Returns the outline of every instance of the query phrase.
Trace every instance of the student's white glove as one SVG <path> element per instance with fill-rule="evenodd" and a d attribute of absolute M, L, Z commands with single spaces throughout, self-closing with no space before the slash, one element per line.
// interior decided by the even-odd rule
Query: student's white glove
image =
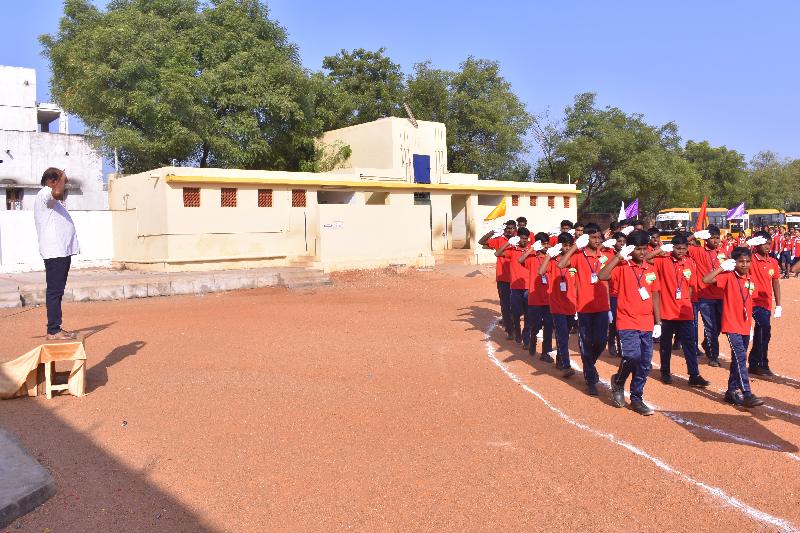
<path fill-rule="evenodd" d="M 533 243 L 532 248 L 535 251 L 540 251 L 543 249 L 543 245 L 542 242 L 537 240 Z"/>
<path fill-rule="evenodd" d="M 633 232 L 635 228 L 632 226 L 627 226 L 621 230 L 620 231 L 626 236 Z"/>
<path fill-rule="evenodd" d="M 512 245 L 514 246 L 518 245 L 520 241 L 520 237 L 518 236 L 514 236 L 510 238 L 508 242 Z"/>
<path fill-rule="evenodd" d="M 554 258 L 560 254 L 563 247 L 563 243 L 557 243 L 557 244 L 551 247 L 547 250 L 547 253 L 550 258 Z"/>
<path fill-rule="evenodd" d="M 697 231 L 693 234 L 695 238 L 705 240 L 710 238 L 711 236 L 710 232 L 707 230 L 699 230 L 701 231 Z"/>
<path fill-rule="evenodd" d="M 634 245 L 626 245 L 620 250 L 619 254 L 621 258 L 627 261 L 630 260 L 631 255 L 632 251 L 636 248 Z"/>
<path fill-rule="evenodd" d="M 495 229 L 493 234 L 492 237 L 492 238 L 496 238 L 501 236 L 504 235 L 505 231 L 504 229 Z"/>
<path fill-rule="evenodd" d="M 572 229 L 568 230 L 568 232 L 569 234 L 574 236 L 575 232 L 575 230 L 573 229 Z"/>
<path fill-rule="evenodd" d="M 726 272 L 730 272 L 734 270 L 736 265 L 736 260 L 734 259 L 727 259 L 720 264 L 720 267 Z"/>
<path fill-rule="evenodd" d="M 653 335 L 652 335 L 654 339 L 659 339 L 661 336 L 662 331 L 662 326 L 659 324 L 655 324 L 653 330 Z"/>
<path fill-rule="evenodd" d="M 608 320 L 609 324 L 613 323 L 614 319 L 613 313 L 610 309 L 608 312 Z"/>
<path fill-rule="evenodd" d="M 776 319 L 781 317 L 782 315 L 782 306 L 779 305 L 775 307 L 774 316 Z"/>
<path fill-rule="evenodd" d="M 666 243 L 668 244 L 664 244 L 660 246 L 660 250 L 666 253 L 670 253 L 674 250 L 674 245 L 670 243 Z"/>
<path fill-rule="evenodd" d="M 585 248 L 588 244 L 590 239 L 588 234 L 582 234 L 575 242 L 575 246 L 576 244 L 577 249 L 581 249 Z"/>
<path fill-rule="evenodd" d="M 767 243 L 767 241 L 764 237 L 760 236 L 759 236 L 748 239 L 745 243 L 749 246 L 757 246 L 762 245 Z"/>
<path fill-rule="evenodd" d="M 602 245 L 607 248 L 612 248 L 614 247 L 616 243 L 616 239 L 608 239 L 604 241 L 603 241 Z"/>

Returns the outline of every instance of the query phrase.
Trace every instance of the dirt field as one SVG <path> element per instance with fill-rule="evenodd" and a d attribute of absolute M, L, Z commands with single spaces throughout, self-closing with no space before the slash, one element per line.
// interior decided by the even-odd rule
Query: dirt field
<path fill-rule="evenodd" d="M 65 327 L 87 333 L 89 395 L 83 398 L 17 399 L 0 403 L 0 424 L 12 432 L 55 476 L 59 494 L 20 521 L 22 531 L 61 531 L 452 530 L 788 530 L 800 528 L 800 367 L 797 332 L 800 321 L 800 280 L 783 281 L 784 313 L 773 332 L 771 367 L 783 377 L 753 380 L 753 389 L 767 404 L 748 412 L 721 403 L 728 369 L 700 366 L 712 385 L 706 392 L 690 389 L 679 376 L 671 387 L 658 382 L 655 369 L 645 389 L 645 400 L 658 408 L 658 415 L 646 418 L 611 406 L 608 388 L 597 399 L 585 395 L 580 372 L 566 381 L 549 365 L 531 357 L 494 328 L 498 312 L 492 267 L 451 267 L 431 272 L 336 275 L 334 287 L 305 292 L 268 289 L 210 295 L 65 305 Z M 0 361 L 22 354 L 42 339 L 45 310 L 0 310 Z M 604 355 L 597 368 L 606 383 L 618 360 Z M 675 351 L 672 373 L 686 376 L 686 365 Z"/>

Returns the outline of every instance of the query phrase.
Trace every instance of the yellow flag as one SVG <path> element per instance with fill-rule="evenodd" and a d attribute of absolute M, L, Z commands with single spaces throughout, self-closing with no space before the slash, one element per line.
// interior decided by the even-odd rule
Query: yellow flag
<path fill-rule="evenodd" d="M 506 201 L 505 196 L 501 201 L 487 216 L 484 220 L 487 221 L 493 220 L 502 217 L 506 216 Z"/>

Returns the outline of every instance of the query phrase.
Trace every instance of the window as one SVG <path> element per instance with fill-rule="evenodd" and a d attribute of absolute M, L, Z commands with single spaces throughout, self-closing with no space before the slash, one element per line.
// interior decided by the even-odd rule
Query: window
<path fill-rule="evenodd" d="M 292 192 L 292 207 L 306 207 L 306 190 L 294 189 Z"/>
<path fill-rule="evenodd" d="M 237 207 L 237 188 L 221 188 L 221 207 Z"/>
<path fill-rule="evenodd" d="M 258 189 L 258 207 L 273 207 L 272 198 L 272 189 Z"/>
<path fill-rule="evenodd" d="M 531 196 L 530 197 L 530 206 L 532 207 L 536 207 L 537 205 L 538 197 L 533 195 Z"/>
<path fill-rule="evenodd" d="M 183 187 L 183 201 L 184 207 L 200 207 L 200 189 L 193 187 Z"/>
<path fill-rule="evenodd" d="M 555 208 L 555 196 L 548 196 L 548 207 L 553 208 Z"/>
<path fill-rule="evenodd" d="M 563 207 L 565 208 L 569 208 L 570 206 L 570 197 L 568 196 L 564 196 L 563 199 Z"/>
<path fill-rule="evenodd" d="M 513 195 L 511 196 L 512 202 L 512 206 L 518 206 L 519 204 L 519 195 Z"/>

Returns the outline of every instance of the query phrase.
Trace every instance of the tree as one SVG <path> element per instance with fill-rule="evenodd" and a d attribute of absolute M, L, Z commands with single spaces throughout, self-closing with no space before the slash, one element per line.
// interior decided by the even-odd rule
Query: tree
<path fill-rule="evenodd" d="M 729 207 L 744 201 L 742 197 L 743 191 L 747 186 L 748 175 L 744 155 L 734 150 L 729 149 L 724 146 L 713 147 L 706 141 L 699 142 L 688 141 L 684 149 L 684 158 L 692 164 L 699 174 L 701 179 L 701 185 L 704 195 L 708 196 L 709 206 L 720 207 Z"/>
<path fill-rule="evenodd" d="M 384 55 L 386 49 L 382 47 L 374 52 L 360 48 L 350 52 L 344 49 L 334 56 L 327 56 L 323 59 L 322 68 L 327 71 L 326 76 L 340 93 L 336 100 L 337 105 L 331 110 L 335 121 L 327 127 L 336 128 L 372 121 L 380 118 L 392 116 L 403 116 L 402 104 L 404 88 L 402 71 L 400 66 Z"/>
<path fill-rule="evenodd" d="M 749 176 L 746 182 L 746 186 L 742 188 L 742 196 L 740 201 L 745 201 L 748 207 L 753 208 L 785 209 L 791 202 L 790 193 L 788 189 L 789 181 L 788 162 L 780 160 L 775 152 L 763 151 L 755 155 L 750 162 Z"/>
<path fill-rule="evenodd" d="M 530 179 L 530 165 L 523 157 L 530 151 L 526 136 L 532 124 L 532 120 L 523 103 L 513 92 L 510 84 L 500 75 L 498 62 L 470 57 L 460 65 L 460 70 L 451 79 L 447 127 L 450 131 L 449 138 L 448 162 L 450 169 L 456 172 L 476 173 L 483 179 L 500 179 L 521 181 Z"/>
<path fill-rule="evenodd" d="M 248 168 L 297 169 L 301 163 L 314 158 L 314 138 L 321 132 L 319 121 L 314 119 L 314 89 L 300 63 L 298 53 L 282 28 L 268 17 L 267 7 L 257 0 L 213 0 L 201 4 L 196 0 L 112 0 L 103 12 L 86 0 L 66 0 L 58 34 L 40 37 L 52 69 L 51 91 L 56 101 L 67 111 L 80 117 L 90 133 L 100 136 L 106 156 L 117 149 L 125 172 L 137 172 L 172 163 Z"/>
<path fill-rule="evenodd" d="M 408 77 L 405 99 L 417 119 L 422 120 L 439 122 L 447 124 L 450 119 L 449 111 L 450 99 L 450 84 L 456 73 L 449 71 L 432 68 L 431 61 L 414 64 L 414 74 Z"/>

